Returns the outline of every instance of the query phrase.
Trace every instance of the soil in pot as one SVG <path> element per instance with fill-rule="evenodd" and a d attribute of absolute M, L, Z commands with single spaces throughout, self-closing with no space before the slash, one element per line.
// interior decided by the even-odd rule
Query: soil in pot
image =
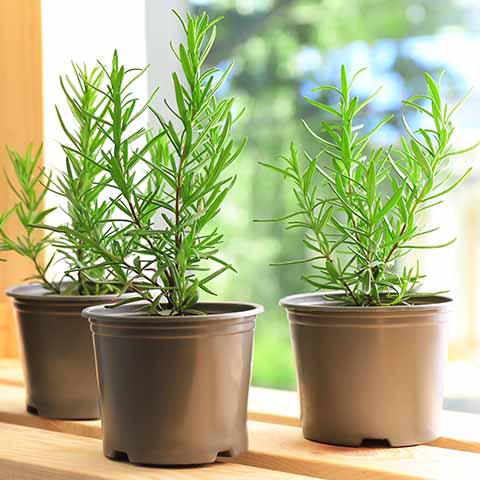
<path fill-rule="evenodd" d="M 27 410 L 31 413 L 50 418 L 75 420 L 99 418 L 93 346 L 88 322 L 81 315 L 82 310 L 89 306 L 117 301 L 119 296 L 113 295 L 89 296 L 67 296 L 51 294 L 39 284 L 25 284 L 10 288 L 6 293 L 13 298 L 21 356 L 25 380 Z"/>
<path fill-rule="evenodd" d="M 251 374 L 252 348 L 256 316 L 264 310 L 259 305 L 239 303 L 204 303 L 194 307 L 206 314 L 199 315 L 168 317 L 152 316 L 139 309 L 138 305 L 132 304 L 111 308 L 100 306 L 86 309 L 82 315 L 90 319 L 94 340 L 103 431 L 103 446 L 105 455 L 110 458 L 128 460 L 132 463 L 158 465 L 179 465 L 212 463 L 218 456 L 233 457 L 247 449 L 247 433 L 246 429 L 248 393 Z"/>
<path fill-rule="evenodd" d="M 451 299 L 444 297 L 430 297 L 415 305 L 379 307 L 355 307 L 328 300 L 320 294 L 286 296 L 281 302 L 288 314 L 296 363 L 301 406 L 301 417 L 304 436 L 308 439 L 320 442 L 349 446 L 358 446 L 373 439 L 393 446 L 408 446 L 431 441 L 439 436 L 443 396 L 444 370 L 447 354 L 447 321 L 450 313 Z"/>

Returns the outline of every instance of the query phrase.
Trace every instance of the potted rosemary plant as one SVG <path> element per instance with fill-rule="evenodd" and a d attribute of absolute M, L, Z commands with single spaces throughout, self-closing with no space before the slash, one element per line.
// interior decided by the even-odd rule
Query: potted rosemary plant
<path fill-rule="evenodd" d="M 83 273 L 79 268 L 98 263 L 96 251 L 88 247 L 80 240 L 86 232 L 100 238 L 112 213 L 112 206 L 100 197 L 105 187 L 98 164 L 101 148 L 107 138 L 107 133 L 98 123 L 110 106 L 106 99 L 96 94 L 103 81 L 103 73 L 99 66 L 90 71 L 74 64 L 72 78 L 66 77 L 60 80 L 73 119 L 71 131 L 64 128 L 69 142 L 63 146 L 66 159 L 66 169 L 55 178 L 43 168 L 39 168 L 41 148 L 34 152 L 31 145 L 24 155 L 8 149 L 15 176 L 8 180 L 19 201 L 12 210 L 3 215 L 0 230 L 1 249 L 13 251 L 32 260 L 36 273 L 30 280 L 35 281 L 10 288 L 6 293 L 14 299 L 27 395 L 27 410 L 45 417 L 68 419 L 87 419 L 99 417 L 93 347 L 88 323 L 81 317 L 81 311 L 88 306 L 116 301 L 124 281 L 113 273 L 109 277 L 100 265 Z M 44 209 L 42 204 L 48 191 L 61 195 L 61 206 L 67 219 L 66 226 L 50 227 L 46 236 L 41 234 L 49 215 L 55 208 Z M 4 227 L 11 216 L 17 216 L 24 232 L 11 237 Z M 60 276 L 52 275 L 52 267 L 59 261 L 65 273 Z M 64 120 L 57 109 L 60 122 L 65 127 Z"/>
<path fill-rule="evenodd" d="M 307 167 L 302 167 L 296 147 L 292 144 L 289 156 L 283 157 L 283 165 L 267 165 L 291 182 L 298 207 L 287 219 L 290 228 L 299 228 L 305 231 L 303 242 L 312 255 L 297 262 L 311 262 L 314 271 L 303 279 L 321 293 L 293 295 L 280 300 L 288 313 L 296 362 L 304 436 L 311 440 L 349 446 L 358 446 L 366 439 L 384 440 L 397 447 L 431 441 L 438 437 L 443 397 L 443 374 L 447 343 L 447 322 L 452 300 L 438 293 L 422 293 L 419 288 L 422 277 L 418 263 L 411 267 L 398 264 L 408 252 L 420 248 L 435 248 L 449 245 L 427 245 L 423 239 L 433 229 L 422 226 L 422 214 L 441 202 L 443 197 L 461 183 L 470 170 L 456 180 L 451 178 L 448 168 L 450 159 L 473 149 L 455 150 L 450 143 L 453 132 L 452 115 L 460 104 L 450 109 L 441 99 L 440 82 L 425 74 L 427 93 L 413 97 L 403 103 L 422 115 L 429 125 L 413 131 L 403 117 L 407 137 L 401 138 L 400 148 L 370 147 L 372 136 L 392 118 L 386 117 L 368 132 L 356 123 L 356 116 L 373 98 L 375 94 L 362 102 L 351 94 L 352 84 L 360 71 L 350 80 L 342 66 L 340 87 L 326 86 L 315 90 L 332 92 L 340 98 L 336 107 L 311 99 L 306 101 L 331 115 L 331 120 L 322 122 L 320 134 L 304 124 L 319 143 L 320 151 L 314 155 L 305 154 Z"/>
<path fill-rule="evenodd" d="M 211 223 L 235 181 L 235 175 L 227 172 L 242 151 L 244 140 L 238 144 L 232 139 L 231 130 L 236 120 L 233 98 L 217 99 L 216 95 L 230 69 L 222 73 L 214 68 L 202 68 L 214 41 L 216 21 L 203 14 L 179 18 L 187 40 L 175 50 L 183 75 L 172 74 L 177 105 L 166 104 L 173 116 L 170 121 L 155 111 L 160 126 L 157 133 L 138 135 L 133 123 L 144 112 L 126 95 L 125 88 L 138 73 L 121 66 L 116 55 L 107 74 L 107 86 L 101 93 L 113 101 L 113 107 L 102 121 L 105 129 L 111 130 L 111 148 L 103 150 L 103 169 L 112 192 L 112 202 L 121 213 L 105 234 L 116 247 L 109 250 L 94 242 L 90 245 L 103 257 L 102 263 L 111 271 L 122 270 L 128 279 L 125 287 L 133 292 L 132 297 L 111 306 L 93 306 L 82 313 L 90 320 L 94 340 L 103 430 L 103 448 L 106 456 L 144 464 L 197 464 L 214 462 L 217 456 L 235 456 L 247 448 L 246 418 L 255 318 L 263 309 L 258 305 L 240 302 L 199 302 L 201 291 L 211 293 L 210 282 L 225 271 L 234 269 L 218 254 L 223 236 Z"/>

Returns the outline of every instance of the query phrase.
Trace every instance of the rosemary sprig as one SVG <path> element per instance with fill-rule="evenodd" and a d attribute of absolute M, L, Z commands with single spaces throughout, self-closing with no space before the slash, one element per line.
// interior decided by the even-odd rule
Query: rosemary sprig
<path fill-rule="evenodd" d="M 40 237 L 34 225 L 42 222 L 55 208 L 44 209 L 43 202 L 52 180 L 51 175 L 46 172 L 44 167 L 39 167 L 42 150 L 41 145 L 35 153 L 31 144 L 23 155 L 7 147 L 7 151 L 17 181 L 13 181 L 6 175 L 7 182 L 17 198 L 17 203 L 13 209 L 3 214 L 0 219 L 0 249 L 15 252 L 30 259 L 35 267 L 36 273 L 25 280 L 39 280 L 52 293 L 59 293 L 59 286 L 47 278 L 47 273 L 54 260 L 54 255 L 51 255 L 45 262 L 46 250 L 53 242 L 52 233 Z M 23 232 L 15 236 L 9 235 L 5 229 L 5 224 L 12 215 L 16 217 L 22 226 Z"/>
<path fill-rule="evenodd" d="M 68 141 L 61 145 L 65 155 L 65 170 L 53 181 L 53 189 L 61 198 L 68 221 L 65 225 L 55 226 L 42 226 L 58 233 L 54 245 L 68 264 L 66 275 L 68 292 L 82 295 L 102 294 L 118 292 L 124 279 L 107 273 L 106 269 L 98 265 L 102 258 L 95 249 L 89 248 L 90 241 L 85 242 L 84 238 L 88 236 L 96 242 L 103 242 L 106 238 L 104 234 L 115 209 L 104 195 L 108 183 L 101 166 L 101 151 L 109 137 L 109 129 L 105 127 L 104 119 L 112 105 L 108 97 L 99 93 L 104 81 L 104 72 L 98 65 L 89 71 L 84 65 L 72 64 L 73 75 L 60 78 L 60 84 L 69 108 L 69 112 L 73 126 L 62 115 L 57 106 L 56 110 L 59 122 Z M 108 243 L 103 246 L 108 249 L 112 247 Z"/>

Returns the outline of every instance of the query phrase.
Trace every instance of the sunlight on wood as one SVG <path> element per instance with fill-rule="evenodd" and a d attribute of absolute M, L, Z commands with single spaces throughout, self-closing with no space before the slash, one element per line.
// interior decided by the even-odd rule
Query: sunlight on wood
<path fill-rule="evenodd" d="M 15 197 L 8 187 L 3 174 L 4 168 L 8 174 L 11 170 L 3 143 L 23 152 L 32 141 L 38 146 L 43 138 L 42 83 L 41 0 L 1 0 L 0 5 L 0 76 L 0 102 L 2 109 L 0 120 L 0 188 L 2 194 L 0 201 L 1 212 L 10 209 L 15 203 Z M 2 253 L 2 257 L 10 262 L 0 264 L 0 300 L 4 300 L 4 291 L 7 287 L 17 283 L 33 272 L 29 260 L 9 252 Z M 11 312 L 2 308 L 1 313 L 8 315 L 2 317 L 0 331 L 0 356 L 18 357 L 16 339 Z M 9 221 L 6 228 L 7 234 L 15 234 L 19 226 L 16 221 Z"/>
<path fill-rule="evenodd" d="M 400 448 L 349 448 L 320 444 L 305 440 L 299 428 L 299 407 L 297 394 L 293 392 L 278 391 L 252 387 L 249 404 L 249 428 L 250 450 L 233 461 L 247 466 L 330 479 L 362 478 L 367 479 L 397 479 L 416 478 L 423 479 L 438 478 L 455 479 L 472 478 L 471 473 L 480 469 L 480 418 L 475 415 L 444 411 L 444 436 L 428 445 Z M 50 420 L 27 414 L 25 410 L 25 392 L 19 385 L 22 381 L 19 362 L 1 361 L 0 366 L 0 422 L 49 431 L 65 433 L 98 441 L 102 437 L 100 421 L 85 421 L 79 422 Z M 57 461 L 48 459 L 43 467 L 57 468 Z M 0 465 L 5 456 L 0 445 Z M 32 460 L 29 455 L 26 464 L 30 469 Z M 24 448 L 23 435 L 18 447 Z M 117 478 L 109 475 L 97 478 Z M 63 457 L 58 453 L 60 465 Z M 27 443 L 31 437 L 26 434 Z M 260 476 L 257 478 L 278 478 Z M 63 443 L 59 443 L 60 451 Z M 201 478 L 216 478 L 209 476 Z M 112 475 L 117 471 L 111 470 Z"/>
<path fill-rule="evenodd" d="M 37 479 L 50 480 L 68 478 L 79 480 L 98 480 L 102 479 L 121 480 L 140 480 L 144 479 L 155 480 L 190 480 L 243 479 L 268 480 L 296 480 L 307 479 L 305 477 L 230 463 L 222 463 L 193 468 L 158 469 L 135 466 L 125 463 L 111 461 L 103 457 L 101 450 L 101 442 L 94 439 L 44 431 L 12 425 L 0 424 L 0 480 L 23 479 L 21 480 Z"/>

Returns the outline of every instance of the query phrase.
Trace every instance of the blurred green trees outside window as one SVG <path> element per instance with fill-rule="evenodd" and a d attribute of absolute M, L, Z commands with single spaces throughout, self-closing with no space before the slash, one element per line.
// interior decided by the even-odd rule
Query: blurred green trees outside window
<path fill-rule="evenodd" d="M 452 103 L 478 81 L 476 59 L 480 50 L 480 10 L 473 0 L 351 0 L 191 0 L 190 8 L 194 11 L 206 9 L 211 16 L 224 15 L 215 49 L 209 60 L 222 70 L 234 59 L 235 65 L 232 74 L 220 93 L 238 96 L 238 104 L 247 106 L 247 113 L 236 129 L 238 137 L 248 135 L 248 144 L 239 165 L 241 172 L 235 189 L 218 221 L 225 232 L 225 255 L 239 270 L 238 274 L 228 274 L 217 282 L 216 288 L 221 298 L 254 301 L 265 305 L 265 314 L 258 318 L 253 381 L 256 385 L 281 388 L 295 388 L 294 370 L 286 316 L 277 303 L 282 296 L 305 291 L 306 287 L 299 277 L 309 265 L 272 268 L 270 263 L 291 258 L 301 258 L 304 253 L 295 251 L 301 243 L 301 231 L 284 231 L 280 224 L 255 224 L 252 219 L 280 217 L 291 211 L 293 199 L 287 183 L 279 176 L 264 170 L 257 161 L 270 161 L 287 150 L 292 139 L 303 149 L 311 148 L 312 137 L 302 128 L 300 119 L 306 119 L 311 126 L 323 120 L 320 112 L 302 100 L 317 85 L 336 83 L 340 66 L 343 62 L 351 72 L 365 66 L 369 69 L 360 78 L 353 93 L 363 98 L 380 85 L 385 86 L 360 119 L 366 127 L 374 125 L 388 113 L 396 114 L 394 121 L 377 136 L 380 143 L 395 143 L 401 129 L 401 99 L 423 90 L 423 72 L 446 70 L 445 88 Z M 457 121 L 468 134 L 468 127 L 476 122 L 476 111 L 465 109 Z M 413 112 L 408 112 L 408 120 L 414 127 L 420 121 Z M 478 90 L 469 105 L 478 104 Z"/>

